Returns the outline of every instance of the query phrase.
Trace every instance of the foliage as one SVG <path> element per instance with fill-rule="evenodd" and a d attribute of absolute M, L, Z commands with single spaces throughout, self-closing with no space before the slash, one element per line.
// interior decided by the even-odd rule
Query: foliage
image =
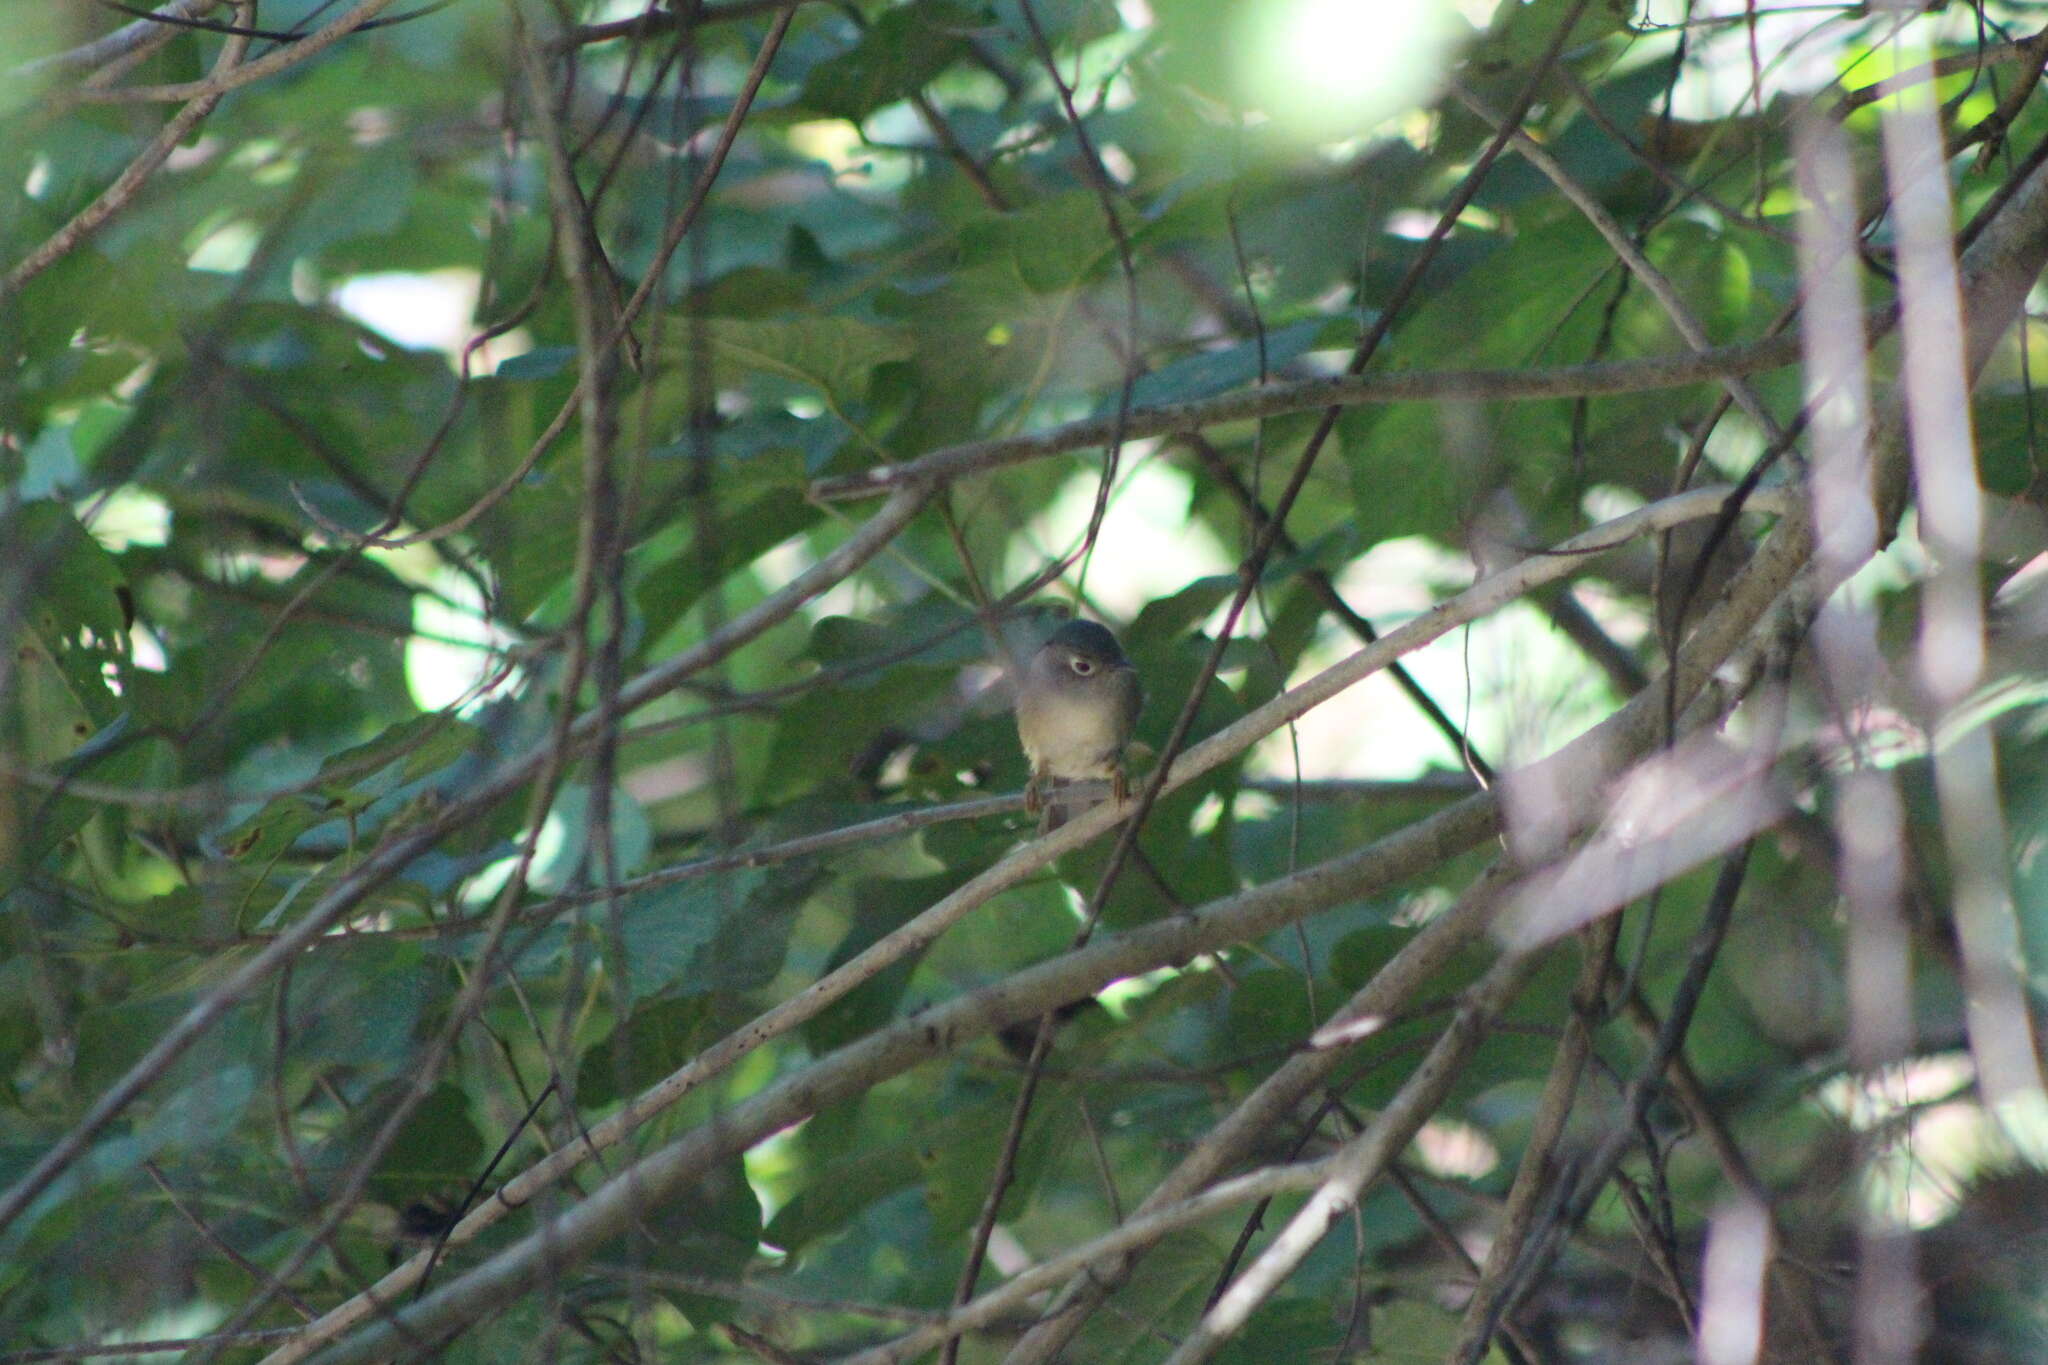
<path fill-rule="evenodd" d="M 1913 389 L 1917 477 L 1986 512 L 1982 543 L 1955 538 L 1932 497 L 1872 564 L 1780 557 L 1855 389 L 1802 413 L 1823 373 L 1750 343 L 1859 334 L 1814 298 L 1815 167 L 1853 177 L 1840 225 L 1864 304 L 1939 310 L 1892 194 L 1948 184 L 1965 244 L 2007 234 L 2037 272 L 2040 56 L 2019 3 L 1895 20 L 1855 9 L 1771 25 L 1598 0 L 1465 4 L 1445 89 L 1340 141 L 1303 141 L 1232 79 L 1232 24 L 1281 24 L 1284 0 L 855 0 L 842 4 L 184 5 L 199 28 L 84 7 L 11 5 L 0 212 L 0 933 L 0 1340 L 22 1348 L 233 1333 L 193 1359 L 332 1345 L 354 1360 L 448 1338 L 447 1360 L 823 1359 L 898 1336 L 955 1303 L 971 1249 L 982 1294 L 1224 1176 L 1293 1173 L 1264 1212 L 1225 1199 L 1122 1260 L 1015 1295 L 962 1340 L 967 1359 L 999 1359 L 1063 1285 L 1086 1304 L 1058 1329 L 1070 1359 L 1610 1359 L 1742 1319 L 1726 1294 L 1762 1294 L 1767 1358 L 1846 1357 L 1860 1311 L 1849 1263 L 1910 1298 L 1893 1230 L 1974 1256 L 1913 1322 L 1943 1360 L 2038 1353 L 2042 1087 L 2029 1018 L 2048 943 L 2038 606 L 2023 570 L 2048 545 L 2025 330 L 1989 350 L 2020 301 L 1964 267 L 1971 340 L 1914 351 L 1872 324 L 1877 522 L 1888 540 L 1906 483 L 1896 383 L 1979 366 L 1975 458 L 1932 435 L 1939 387 Z M 1142 800 L 1128 851 L 1102 812 L 1035 846 L 998 665 L 1074 609 L 1110 620 L 1146 682 L 1145 749 L 1202 769 Z M 1466 633 L 1397 646 L 1435 717 L 1379 677 L 1310 708 L 1283 697 L 1384 630 L 1436 631 L 1424 606 L 1512 563 L 1526 571 Z M 1533 553 L 1683 487 L 1753 479 L 1761 509 L 1706 535 L 1717 502 L 1580 559 Z M 1598 367 L 1718 348 L 1724 376 L 1602 389 Z M 1928 55 L 1950 175 L 1901 176 L 1899 146 L 1930 117 Z M 393 1270 L 402 1321 L 322 1318 Z M 1292 1260 L 1274 1248 L 1319 1184 L 1333 1211 Z M 1283 1271 L 1232 1319 L 1209 1301 L 1255 1263 Z M 1441 397 L 1389 402 L 1371 383 L 1435 375 Z M 1487 385 L 1546 373 L 1552 396 L 1509 400 Z M 1509 114 L 1561 174 L 1495 134 Z M 1660 668 L 1688 660 L 1667 731 Z"/>

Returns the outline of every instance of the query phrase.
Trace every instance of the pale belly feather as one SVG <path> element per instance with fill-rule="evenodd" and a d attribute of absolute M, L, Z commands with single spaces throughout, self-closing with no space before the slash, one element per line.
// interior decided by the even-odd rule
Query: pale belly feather
<path fill-rule="evenodd" d="M 1019 733 L 1022 746 L 1034 769 L 1065 780 L 1109 777 L 1114 771 L 1120 748 L 1115 704 L 1098 693 L 1082 696 L 1057 693 L 1049 697 L 1037 698 L 1019 708 Z"/>

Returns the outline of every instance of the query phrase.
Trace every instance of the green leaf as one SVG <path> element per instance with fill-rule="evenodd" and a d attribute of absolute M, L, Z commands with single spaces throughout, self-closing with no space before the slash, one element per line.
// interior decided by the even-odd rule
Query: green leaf
<path fill-rule="evenodd" d="M 802 103 L 827 115 L 859 121 L 875 110 L 914 94 L 968 52 L 967 37 L 977 28 L 977 18 L 968 8 L 951 0 L 911 0 L 884 10 L 850 50 L 810 68 L 803 83 Z"/>
<path fill-rule="evenodd" d="M 576 363 L 577 353 L 575 347 L 565 346 L 538 347 L 500 362 L 494 372 L 494 377 L 502 381 L 519 382 L 553 377 L 570 371 Z"/>
<path fill-rule="evenodd" d="M 1243 387 L 1258 379 L 1261 354 L 1261 344 L 1256 340 L 1190 354 L 1141 377 L 1132 387 L 1132 406 L 1156 406 L 1190 401 Z M 1273 330 L 1264 340 L 1264 357 L 1269 377 L 1317 345 L 1327 326 L 1320 317 Z M 1113 401 L 1100 410 L 1106 414 L 1116 410 Z"/>
<path fill-rule="evenodd" d="M 1526 79 L 1525 68 L 1558 41 L 1558 31 L 1564 19 L 1576 13 L 1576 20 L 1569 35 L 1562 40 L 1565 54 L 1627 28 L 1634 11 L 1620 0 L 1597 0 L 1581 6 L 1573 0 L 1530 0 L 1495 12 L 1494 21 L 1481 44 L 1467 57 L 1476 75 L 1501 78 L 1512 72 L 1518 79 Z"/>
<path fill-rule="evenodd" d="M 754 1262 L 761 1235 L 761 1204 L 749 1184 L 742 1161 L 736 1157 L 722 1164 L 713 1174 L 634 1220 L 635 1236 L 621 1240 L 600 1257 L 604 1262 L 634 1265 L 678 1275 L 730 1279 Z M 742 1311 L 731 1299 L 713 1294 L 692 1293 L 679 1283 L 662 1283 L 659 1291 L 699 1332 L 739 1316 Z"/>
<path fill-rule="evenodd" d="M 835 412 L 847 412 L 865 397 L 870 375 L 877 366 L 909 357 L 914 344 L 902 334 L 851 318 L 825 317 L 792 321 L 763 321 L 717 318 L 701 321 L 717 374 L 728 383 L 747 375 L 764 375 L 794 382 L 818 392 Z M 689 363 L 682 338 L 686 324 L 678 321 L 667 329 L 671 350 L 665 358 L 673 365 L 685 368 Z"/>
<path fill-rule="evenodd" d="M 911 953 L 861 984 L 804 1025 L 806 1042 L 819 1056 L 855 1040 L 893 1020 L 923 953 Z M 947 892 L 952 877 L 905 880 L 861 879 L 848 888 L 854 909 L 850 926 L 825 963 L 827 970 L 837 969 Z"/>
<path fill-rule="evenodd" d="M 717 873 L 630 895 L 622 903 L 618 927 L 619 956 L 606 958 L 627 984 L 629 997 L 638 1000 L 665 990 L 690 995 L 714 991 L 746 991 L 768 983 L 780 968 L 790 928 L 813 874 L 799 867 L 772 869 L 747 868 Z M 612 936 L 599 911 L 600 933 L 609 945 Z"/>
<path fill-rule="evenodd" d="M 634 1011 L 629 1019 L 586 1050 L 576 1072 L 578 1102 L 595 1108 L 635 1094 L 675 1070 L 712 1040 L 707 1001 L 700 997 L 652 1000 Z"/>
<path fill-rule="evenodd" d="M 371 1188 L 386 1203 L 400 1204 L 432 1196 L 460 1198 L 477 1174 L 487 1153 L 483 1139 L 469 1116 L 467 1095 L 455 1085 L 441 1084 L 428 1092 L 404 1123 L 372 1175 Z M 353 1126 L 363 1141 L 380 1128 L 385 1117 L 384 1105 L 368 1105 L 353 1116 Z M 394 1102 L 404 1087 L 393 1085 L 379 1092 L 382 1098 Z"/>
<path fill-rule="evenodd" d="M 104 650 L 122 647 L 132 610 L 121 570 L 112 556 L 87 534 L 67 507 L 58 502 L 34 501 L 19 505 L 0 525 L 0 535 L 9 544 L 16 563 L 35 568 L 38 593 L 34 620 L 48 637 L 70 643 L 79 642 L 88 631 Z"/>
<path fill-rule="evenodd" d="M 1034 295 L 1055 295 L 1072 289 L 1116 261 L 1115 245 L 1099 197 L 1090 191 L 1076 190 L 1039 200 L 1015 212 L 985 215 L 961 230 L 963 259 L 970 265 L 997 263 L 1006 266 L 1020 283 Z"/>
<path fill-rule="evenodd" d="M 445 968 L 438 969 L 420 944 L 371 940 L 349 948 L 310 954 L 294 970 L 289 995 L 288 1056 L 293 1062 L 362 1067 L 387 1075 L 401 1071 L 418 1042 L 418 1029 L 427 1009 L 446 993 L 450 977 Z"/>
<path fill-rule="evenodd" d="M 828 1164 L 811 1166 L 812 1180 L 777 1211 L 764 1230 L 764 1240 L 791 1253 L 800 1252 L 815 1240 L 838 1231 L 863 1210 L 894 1191 L 906 1189 L 917 1181 L 920 1171 L 911 1145 L 903 1143 L 886 1146 L 868 1144 L 858 1155 Z"/>

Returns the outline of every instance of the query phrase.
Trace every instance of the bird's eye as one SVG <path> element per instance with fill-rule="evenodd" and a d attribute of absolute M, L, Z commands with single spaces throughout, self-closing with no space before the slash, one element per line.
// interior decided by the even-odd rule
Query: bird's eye
<path fill-rule="evenodd" d="M 1094 672 L 1095 666 L 1091 660 L 1085 658 L 1075 657 L 1070 662 L 1070 666 L 1077 675 L 1086 676 Z"/>

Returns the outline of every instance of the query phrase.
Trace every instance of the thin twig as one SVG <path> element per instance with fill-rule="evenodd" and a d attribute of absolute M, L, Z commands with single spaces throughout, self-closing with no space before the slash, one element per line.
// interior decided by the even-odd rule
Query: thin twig
<path fill-rule="evenodd" d="M 39 1365 L 104 1358 L 139 1356 L 230 1346 L 254 1346 L 288 1337 L 299 1329 L 283 1327 L 189 1337 L 0 1351 L 0 1365 Z"/>
<path fill-rule="evenodd" d="M 1332 407 L 1424 400 L 1514 401 L 1622 394 L 1712 382 L 1729 375 L 1755 373 L 1797 363 L 1800 350 L 1797 336 L 1786 335 L 1689 354 L 1541 369 L 1501 369 L 1454 371 L 1396 370 L 1282 383 L 1182 403 L 1132 408 L 1126 430 L 1127 438 L 1189 434 L 1210 426 Z M 1101 445 L 1114 432 L 1114 417 L 1095 417 L 1028 434 L 975 441 L 936 451 L 909 462 L 878 465 L 860 472 L 816 481 L 810 496 L 827 501 L 877 497 L 907 483 L 947 481 Z"/>
<path fill-rule="evenodd" d="M 1461 729 L 1432 698 L 1404 665 L 1396 664 L 1389 671 L 1395 682 L 1483 782 L 1491 780 L 1492 770 Z M 1200 435 L 1187 436 L 1185 444 L 1195 453 L 1211 477 L 1229 492 L 1256 531 L 1264 531 L 1272 519 L 1250 487 L 1246 485 L 1216 447 Z M 1325 570 L 1306 564 L 1299 571 L 1301 579 L 1318 600 L 1363 644 L 1373 643 L 1380 636 L 1369 620 L 1350 606 Z M 1291 557 L 1300 555 L 1299 545 L 1283 529 L 1276 543 L 1283 553 Z"/>
<path fill-rule="evenodd" d="M 223 95 L 300 64 L 352 34 L 395 0 L 359 0 L 357 6 L 317 31 L 254 61 L 216 72 L 201 80 L 152 86 L 75 91 L 69 98 L 76 102 L 88 104 L 117 104 L 211 99 L 216 101 Z"/>
<path fill-rule="evenodd" d="M 226 0 L 172 0 L 154 10 L 152 19 L 138 20 L 74 48 L 26 62 L 8 71 L 5 78 L 12 84 L 29 81 L 48 75 L 86 71 L 168 40 L 176 34 L 155 18 L 198 17 Z"/>
<path fill-rule="evenodd" d="M 303 1299 L 288 1287 L 278 1282 L 268 1271 L 252 1262 L 225 1239 L 190 1207 L 170 1184 L 155 1160 L 146 1158 L 141 1164 L 145 1172 L 174 1208 L 211 1245 L 259 1285 L 275 1285 L 277 1292 L 308 1322 L 318 1316 L 317 1312 Z"/>
<path fill-rule="evenodd" d="M 198 124 L 212 112 L 226 92 L 226 80 L 239 71 L 251 40 L 238 35 L 225 41 L 207 83 L 157 133 L 148 144 L 98 196 L 0 278 L 0 303 L 17 293 L 28 282 L 86 242 L 136 200 L 147 182 Z M 374 0 L 380 5 L 391 0 Z"/>

